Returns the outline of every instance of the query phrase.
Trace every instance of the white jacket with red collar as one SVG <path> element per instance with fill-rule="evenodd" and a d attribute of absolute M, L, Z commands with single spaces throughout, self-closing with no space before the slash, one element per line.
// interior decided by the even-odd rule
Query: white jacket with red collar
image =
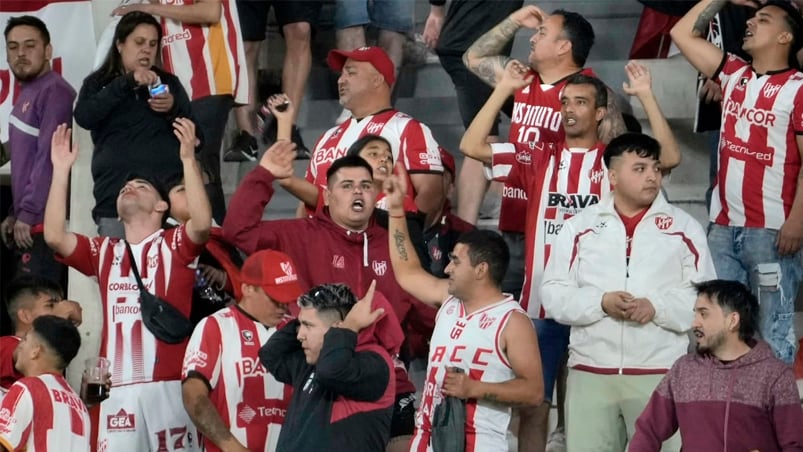
<path fill-rule="evenodd" d="M 691 328 L 696 292 L 691 283 L 714 279 L 716 275 L 702 226 L 684 211 L 669 204 L 660 193 L 635 229 L 632 240 L 629 265 L 626 256 L 626 233 L 624 224 L 614 208 L 613 193 L 609 193 L 597 204 L 566 221 L 557 239 L 547 266 L 541 291 L 543 305 L 549 316 L 559 322 L 571 326 L 569 366 L 598 373 L 640 374 L 665 372 L 681 356 L 687 352 L 688 340 L 687 331 Z M 625 291 L 637 298 L 646 297 L 655 308 L 655 317 L 646 325 L 614 319 L 603 312 L 601 304 L 603 293 L 612 291 Z"/>

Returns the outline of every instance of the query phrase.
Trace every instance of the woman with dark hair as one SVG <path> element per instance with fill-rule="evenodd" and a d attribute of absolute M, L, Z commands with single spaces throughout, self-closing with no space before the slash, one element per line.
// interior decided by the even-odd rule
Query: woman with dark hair
<path fill-rule="evenodd" d="M 86 78 L 80 91 L 74 113 L 75 122 L 90 131 L 95 146 L 91 166 L 94 183 L 93 192 L 96 204 L 92 214 L 101 236 L 123 237 L 123 228 L 117 217 L 116 198 L 130 172 L 156 179 L 183 171 L 179 155 L 179 142 L 173 130 L 173 120 L 178 117 L 191 117 L 188 96 L 177 78 L 155 66 L 159 58 L 162 35 L 161 25 L 153 16 L 139 12 L 131 12 L 122 17 L 115 30 L 114 40 L 101 67 Z"/>

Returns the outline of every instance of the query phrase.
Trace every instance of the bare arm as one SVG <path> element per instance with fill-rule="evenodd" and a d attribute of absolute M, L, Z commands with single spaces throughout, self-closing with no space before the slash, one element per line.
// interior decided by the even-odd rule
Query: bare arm
<path fill-rule="evenodd" d="M 694 67 L 705 76 L 709 78 L 713 76 L 723 57 L 723 51 L 713 44 L 707 41 L 706 35 L 711 19 L 724 7 L 728 0 L 703 0 L 698 3 L 684 16 L 674 26 L 671 31 L 671 36 L 674 42 L 681 52 Z"/>
<path fill-rule="evenodd" d="M 626 94 L 636 96 L 644 109 L 654 136 L 661 146 L 661 164 L 664 170 L 668 171 L 680 164 L 681 158 L 680 148 L 668 123 L 662 112 L 651 88 L 651 73 L 647 67 L 635 61 L 630 61 L 625 68 L 629 81 L 623 84 L 623 88 Z"/>
<path fill-rule="evenodd" d="M 294 175 L 285 178 L 277 179 L 280 186 L 288 192 L 297 198 L 303 203 L 302 205 L 314 211 L 317 207 L 320 191 L 316 186 L 305 179 Z"/>
<path fill-rule="evenodd" d="M 164 5 L 155 3 L 132 4 L 119 7 L 113 11 L 113 15 L 123 15 L 132 11 L 139 11 L 189 24 L 215 24 L 220 21 L 222 8 L 221 4 L 221 0 L 196 0 L 196 3 L 185 5 Z"/>
<path fill-rule="evenodd" d="M 496 383 L 483 382 L 471 379 L 467 375 L 448 372 L 443 388 L 445 394 L 457 397 L 482 400 L 512 406 L 534 406 L 542 403 L 544 390 L 543 378 L 537 338 L 530 319 L 525 314 L 514 311 L 504 329 L 502 340 L 505 353 L 515 374 L 515 378 L 507 381 Z"/>
<path fill-rule="evenodd" d="M 426 217 L 425 221 L 427 226 L 431 225 L 436 221 L 440 219 L 445 194 L 443 190 L 443 174 L 416 173 L 409 175 L 415 193 L 415 197 L 414 201 L 419 211 L 425 213 Z"/>
<path fill-rule="evenodd" d="M 608 87 L 608 100 L 606 108 L 606 114 L 600 122 L 598 129 L 598 135 L 601 142 L 607 145 L 612 139 L 626 132 L 626 127 L 622 115 L 621 110 L 616 102 L 616 94 Z"/>
<path fill-rule="evenodd" d="M 799 250 L 803 241 L 803 168 L 798 176 L 796 193 L 789 214 L 777 235 L 776 241 L 776 245 L 779 254 L 784 255 L 794 254 Z M 798 151 L 803 158 L 803 135 L 797 135 L 796 140 Z"/>
<path fill-rule="evenodd" d="M 49 247 L 62 256 L 68 256 L 73 253 L 77 245 L 77 236 L 73 233 L 66 231 L 66 211 L 69 183 L 69 179 L 71 168 L 77 158 L 78 148 L 77 144 L 73 144 L 71 150 L 71 131 L 66 124 L 61 124 L 56 129 L 51 140 L 51 158 L 53 165 L 53 171 L 50 189 L 44 213 L 44 238 Z"/>
<path fill-rule="evenodd" d="M 463 55 L 463 62 L 468 69 L 489 85 L 494 86 L 500 80 L 505 69 L 511 58 L 502 54 L 502 50 L 514 37 L 517 31 L 522 27 L 535 29 L 539 26 L 546 15 L 540 9 L 533 5 L 528 5 L 516 11 L 474 42 Z"/>
<path fill-rule="evenodd" d="M 195 125 L 188 118 L 177 118 L 174 122 L 174 132 L 180 143 L 180 155 L 183 167 L 188 210 L 190 218 L 186 223 L 186 230 L 189 237 L 195 244 L 204 244 L 208 239 L 211 227 L 212 219 L 211 207 L 204 186 L 199 164 L 195 158 L 195 146 L 196 140 Z"/>
<path fill-rule="evenodd" d="M 448 296 L 448 281 L 437 278 L 426 272 L 423 268 L 410 238 L 403 206 L 403 199 L 406 192 L 406 184 L 403 173 L 399 176 L 391 175 L 385 183 L 385 191 L 388 202 L 389 222 L 388 226 L 389 246 L 391 261 L 395 277 L 400 286 L 411 295 L 426 304 L 438 307 Z"/>
<path fill-rule="evenodd" d="M 182 383 L 182 393 L 184 406 L 191 419 L 201 433 L 224 451 L 248 451 L 245 447 L 234 437 L 224 423 L 215 407 L 209 398 L 209 390 L 205 382 L 196 377 L 189 377 Z"/>

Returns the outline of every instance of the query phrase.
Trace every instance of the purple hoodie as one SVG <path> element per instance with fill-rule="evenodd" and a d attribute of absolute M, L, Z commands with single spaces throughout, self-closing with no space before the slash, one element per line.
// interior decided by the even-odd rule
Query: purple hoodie
<path fill-rule="evenodd" d="M 680 429 L 683 451 L 712 451 L 743 452 L 758 450 L 762 452 L 785 451 L 803 451 L 803 412 L 792 368 L 777 359 L 766 342 L 756 341 L 749 352 L 735 361 L 724 363 L 709 355 L 692 354 L 681 357 L 673 366 L 654 392 L 647 406 L 636 423 L 636 430 L 629 447 L 630 452 L 659 451 L 662 442 Z"/>

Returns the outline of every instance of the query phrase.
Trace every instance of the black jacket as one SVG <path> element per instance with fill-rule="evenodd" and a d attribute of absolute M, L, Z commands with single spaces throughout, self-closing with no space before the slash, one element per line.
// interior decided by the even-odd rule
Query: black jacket
<path fill-rule="evenodd" d="M 180 144 L 173 131 L 173 120 L 178 116 L 191 118 L 190 101 L 179 80 L 173 75 L 154 67 L 152 69 L 168 87 L 174 98 L 174 105 L 171 111 L 166 113 L 156 113 L 148 105 L 149 94 L 147 86 L 137 86 L 132 73 L 111 78 L 95 73 L 91 74 L 85 79 L 80 91 L 74 112 L 75 121 L 82 127 L 90 131 L 95 146 L 92 158 L 91 167 L 94 184 L 93 192 L 96 203 L 92 217 L 117 217 L 116 198 L 128 174 L 134 173 L 160 180 L 183 171 L 179 155 Z"/>
<path fill-rule="evenodd" d="M 333 327 L 326 334 L 316 366 L 307 364 L 300 342 L 296 338 L 299 325 L 297 319 L 272 335 L 259 354 L 263 366 L 280 382 L 291 385 L 294 391 L 279 438 L 276 452 L 306 452 L 310 451 L 347 452 L 382 452 L 389 440 L 392 413 L 395 400 L 395 385 L 392 376 L 392 361 L 385 350 L 375 343 L 358 346 L 358 335 L 349 330 Z"/>

